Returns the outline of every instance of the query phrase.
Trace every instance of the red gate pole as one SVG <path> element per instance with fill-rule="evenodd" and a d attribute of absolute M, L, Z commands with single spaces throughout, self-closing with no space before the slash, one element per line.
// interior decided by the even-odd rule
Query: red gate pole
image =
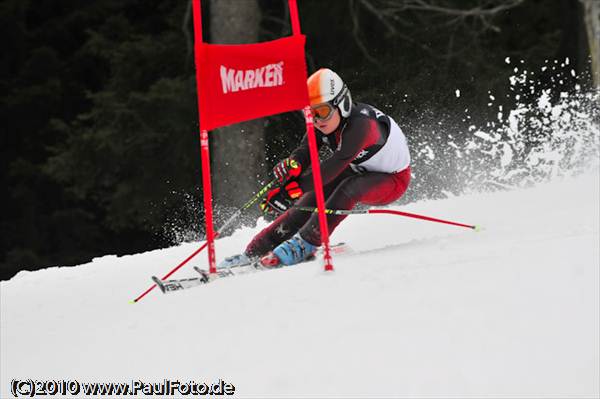
<path fill-rule="evenodd" d="M 301 34 L 299 18 L 299 15 L 297 7 L 297 1 L 295 0 L 288 0 L 288 3 L 290 15 L 292 30 L 293 35 L 297 35 Z"/>
<path fill-rule="evenodd" d="M 320 169 L 320 165 L 314 129 L 313 117 L 309 105 L 303 109 L 305 117 L 313 175 L 314 187 L 316 197 L 321 237 L 322 243 L 324 247 L 324 271 L 334 271 L 330 250 L 328 226 L 326 218 L 322 179 Z M 301 34 L 299 17 L 296 0 L 288 0 L 292 29 L 293 34 L 297 35 Z"/>
<path fill-rule="evenodd" d="M 316 139 L 315 135 L 313 118 L 310 106 L 305 106 L 304 111 L 305 119 L 306 123 L 311 162 L 313 174 L 314 188 L 316 197 L 319 221 L 321 237 L 324 248 L 323 257 L 324 255 L 324 271 L 334 271 L 330 252 L 328 227 L 326 218 L 322 179 L 320 168 L 320 161 L 318 153 Z"/>
<path fill-rule="evenodd" d="M 212 192 L 210 168 L 209 142 L 207 130 L 201 130 L 200 134 L 201 152 L 202 169 L 203 191 L 205 214 L 206 240 L 208 244 L 208 253 L 209 273 L 216 273 L 216 258 L 214 242 L 215 237 L 213 221 L 212 196 Z"/>
<path fill-rule="evenodd" d="M 208 253 L 209 273 L 216 273 L 216 259 L 214 243 L 215 238 L 213 220 L 212 197 L 212 192 L 210 168 L 210 159 L 208 131 L 201 129 L 200 135 L 202 170 L 203 188 L 205 215 L 206 239 L 208 246 Z M 202 26 L 200 0 L 193 0 L 193 15 L 195 44 L 202 44 Z M 200 65 L 198 65 L 198 57 L 195 57 L 196 69 L 196 77 L 198 101 L 198 107 L 199 117 L 201 117 L 200 112 Z M 197 45 L 194 50 L 197 51 Z"/>

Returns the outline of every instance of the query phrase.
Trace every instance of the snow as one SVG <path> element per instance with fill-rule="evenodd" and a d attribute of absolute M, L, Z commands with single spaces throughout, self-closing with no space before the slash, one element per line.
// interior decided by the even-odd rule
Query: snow
<path fill-rule="evenodd" d="M 22 272 L 9 281 L 1 281 L 1 329 L 0 398 L 10 397 L 11 379 L 74 379 L 92 382 L 161 381 L 165 378 L 212 382 L 220 378 L 235 385 L 238 397 L 483 397 L 597 397 L 599 393 L 599 284 L 600 176 L 597 170 L 575 178 L 560 179 L 528 189 L 453 197 L 445 200 L 417 202 L 397 209 L 484 226 L 481 232 L 401 217 L 377 215 L 351 215 L 334 233 L 332 241 L 346 241 L 356 253 L 334 258 L 335 272 L 325 273 L 319 260 L 293 267 L 237 276 L 166 296 L 155 290 L 137 304 L 128 303 L 150 285 L 150 276 L 164 274 L 200 246 L 199 242 L 131 256 L 106 256 L 77 267 L 58 267 L 32 272 Z M 247 228 L 216 242 L 219 259 L 239 251 L 265 223 L 254 229 Z M 192 266 L 186 266 L 173 277 L 193 276 Z M 206 266 L 206 256 L 203 252 L 192 264 Z"/>

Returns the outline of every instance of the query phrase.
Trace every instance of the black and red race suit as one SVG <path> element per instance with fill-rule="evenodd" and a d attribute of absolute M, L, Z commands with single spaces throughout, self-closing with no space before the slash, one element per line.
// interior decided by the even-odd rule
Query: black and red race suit
<path fill-rule="evenodd" d="M 326 208 L 350 210 L 358 203 L 369 205 L 385 205 L 397 200 L 405 193 L 410 181 L 410 156 L 406 138 L 400 128 L 393 119 L 370 105 L 357 103 L 353 107 L 350 116 L 342 120 L 337 130 L 327 135 L 316 130 L 318 148 L 327 145 L 333 153 L 329 158 L 321 162 L 321 170 Z M 321 244 L 318 214 L 291 208 L 253 238 L 246 248 L 246 254 L 250 256 L 262 256 L 298 232 L 307 241 L 317 246 Z M 310 163 L 307 135 L 290 156 L 301 164 L 303 170 L 307 170 L 299 179 L 299 184 L 305 194 L 295 204 L 300 207 L 316 207 L 312 171 L 307 169 Z M 342 215 L 326 215 L 330 234 L 346 216 Z"/>

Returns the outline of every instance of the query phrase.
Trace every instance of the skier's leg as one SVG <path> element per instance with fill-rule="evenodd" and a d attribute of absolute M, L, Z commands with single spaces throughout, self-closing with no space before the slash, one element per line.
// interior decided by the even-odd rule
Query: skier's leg
<path fill-rule="evenodd" d="M 225 268 L 234 266 L 251 264 L 256 259 L 266 254 L 282 242 L 292 237 L 302 225 L 304 225 L 310 216 L 309 212 L 304 212 L 291 208 L 277 217 L 278 218 L 253 237 L 243 253 L 231 256 L 224 259 L 218 266 L 218 268 Z M 313 207 L 315 198 L 313 192 L 308 192 L 298 202 L 303 206 Z"/>
<path fill-rule="evenodd" d="M 326 208 L 331 209 L 338 209 L 351 210 L 358 203 L 369 205 L 386 205 L 397 200 L 405 193 L 410 181 L 410 167 L 404 170 L 395 174 L 378 173 L 370 172 L 350 177 L 341 182 L 335 190 L 328 198 L 326 202 Z M 318 246 L 321 244 L 321 240 L 318 217 L 318 214 L 313 214 L 306 223 L 299 231 L 301 237 L 311 244 Z M 327 215 L 328 231 L 331 234 L 347 215 Z"/>
<path fill-rule="evenodd" d="M 253 238 L 246 248 L 245 252 L 248 256 L 255 257 L 261 256 L 267 253 L 283 242 L 291 238 L 308 220 L 311 216 L 311 212 L 302 211 L 292 208 L 290 208 L 273 222 Z M 355 173 L 349 168 L 324 187 L 324 195 L 327 199 L 341 182 Z M 304 194 L 297 202 L 295 206 L 304 207 L 316 207 L 316 198 L 315 193 L 311 191 Z"/>
<path fill-rule="evenodd" d="M 298 230 L 310 217 L 309 213 L 290 208 L 285 212 L 277 217 L 273 222 L 254 237 L 247 246 L 245 252 L 248 256 L 255 257 L 261 256 L 269 252 L 280 243 L 292 237 Z M 298 202 L 302 206 L 314 206 L 314 193 L 310 192 L 305 194 Z"/>

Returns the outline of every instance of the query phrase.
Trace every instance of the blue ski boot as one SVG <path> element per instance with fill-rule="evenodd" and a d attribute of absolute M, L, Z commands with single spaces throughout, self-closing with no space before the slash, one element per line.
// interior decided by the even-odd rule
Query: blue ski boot
<path fill-rule="evenodd" d="M 273 254 L 285 265 L 293 265 L 304 261 L 314 256 L 318 246 L 313 245 L 302 238 L 298 232 L 297 234 L 290 239 L 282 243 L 273 250 Z"/>
<path fill-rule="evenodd" d="M 217 269 L 228 269 L 234 267 L 241 267 L 253 264 L 257 259 L 256 257 L 251 257 L 243 253 L 242 254 L 234 255 L 226 258 L 217 265 Z"/>

